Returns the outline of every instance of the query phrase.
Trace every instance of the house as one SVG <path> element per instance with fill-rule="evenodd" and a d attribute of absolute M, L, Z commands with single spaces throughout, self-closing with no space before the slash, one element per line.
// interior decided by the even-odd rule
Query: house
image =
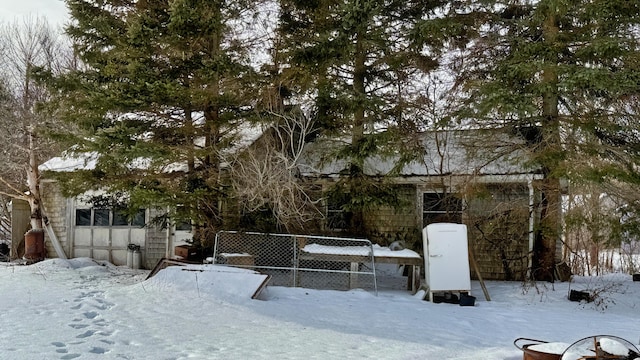
<path fill-rule="evenodd" d="M 483 279 L 522 280 L 531 266 L 535 230 L 539 216 L 537 209 L 539 198 L 535 186 L 542 176 L 526 164 L 527 157 L 523 140 L 515 134 L 491 130 L 426 131 L 413 140 L 423 152 L 423 156 L 405 165 L 394 174 L 385 178 L 403 200 L 400 206 L 380 206 L 367 210 L 362 216 L 364 232 L 373 241 L 386 246 L 395 241 L 403 241 L 407 247 L 422 251 L 421 229 L 432 222 L 451 222 L 468 224 L 469 242 Z M 324 154 L 339 145 L 336 139 L 319 139 L 308 145 L 301 169 L 301 176 L 326 190 L 335 185 L 342 177 L 346 162 L 326 162 L 322 160 Z M 326 216 L 323 231 L 336 235 L 347 231 L 350 214 L 343 210 L 344 206 L 329 199 L 324 204 Z M 399 154 L 387 156 L 378 156 L 366 159 L 363 171 L 368 177 L 381 179 L 396 166 Z"/>
<path fill-rule="evenodd" d="M 396 171 L 393 176 L 385 176 L 396 166 L 399 154 L 373 157 L 365 161 L 364 174 L 373 179 L 385 179 L 402 200 L 400 206 L 381 205 L 368 210 L 363 214 L 362 221 L 366 236 L 374 242 L 384 245 L 400 240 L 408 247 L 421 252 L 421 229 L 432 222 L 460 222 L 468 225 L 470 245 L 483 278 L 513 280 L 524 278 L 531 264 L 535 228 L 538 220 L 536 184 L 540 177 L 536 170 L 528 167 L 522 139 L 515 135 L 481 130 L 424 132 L 413 140 L 423 154 Z M 117 265 L 125 264 L 129 244 L 140 246 L 144 268 L 152 268 L 160 258 L 175 256 L 175 247 L 192 238 L 189 227 L 174 226 L 167 228 L 147 225 L 151 219 L 161 214 L 162 209 L 142 209 L 131 221 L 119 215 L 117 209 L 96 208 L 82 198 L 64 198 L 54 181 L 44 179 L 42 184 L 44 208 L 49 221 L 66 253 L 70 256 L 84 256 L 111 261 Z M 319 137 L 305 145 L 304 153 L 298 165 L 300 179 L 312 187 L 318 197 L 341 179 L 345 162 L 324 160 L 326 154 L 338 145 L 338 140 Z M 308 224 L 307 231 L 335 235 L 347 235 L 350 213 L 335 199 L 325 200 L 321 203 L 324 214 Z M 43 165 L 43 169 L 53 171 L 72 171 L 93 166 L 90 156 L 83 159 L 53 159 Z M 228 230 L 237 230 L 238 222 L 237 206 L 228 203 L 226 214 Z M 49 249 L 50 256 L 56 253 Z"/>
<path fill-rule="evenodd" d="M 39 167 L 44 176 L 41 180 L 43 211 L 54 234 L 66 255 L 70 257 L 88 257 L 100 260 L 106 260 L 116 265 L 126 265 L 128 252 L 133 248 L 139 248 L 141 255 L 141 267 L 149 269 L 153 268 L 161 258 L 177 256 L 176 246 L 187 245 L 193 237 L 191 225 L 184 222 L 156 224 L 155 220 L 166 216 L 170 209 L 164 208 L 152 208 L 140 209 L 132 216 L 113 206 L 95 203 L 95 198 L 105 194 L 101 189 L 94 189 L 72 198 L 64 197 L 57 181 L 45 175 L 52 172 L 65 172 L 95 170 L 99 155 L 95 153 L 84 153 L 59 156 L 48 160 Z M 262 130 L 260 126 L 249 125 L 235 127 L 227 132 L 227 136 L 232 145 L 226 151 L 236 152 L 254 142 L 260 135 Z M 181 163 L 166 164 L 162 171 L 167 173 L 184 172 L 187 166 Z M 146 169 L 149 159 L 139 158 L 127 165 L 133 169 Z M 49 234 L 45 233 L 46 250 L 48 257 L 56 257 Z M 203 139 L 195 139 L 196 146 L 202 146 Z"/>

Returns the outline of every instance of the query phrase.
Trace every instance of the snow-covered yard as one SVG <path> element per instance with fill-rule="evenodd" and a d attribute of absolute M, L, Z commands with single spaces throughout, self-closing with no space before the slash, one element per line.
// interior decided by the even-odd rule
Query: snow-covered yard
<path fill-rule="evenodd" d="M 225 291 L 212 290 L 205 281 L 198 281 L 198 272 L 187 272 L 181 276 L 157 276 L 145 281 L 148 271 L 133 270 L 82 258 L 69 260 L 51 259 L 27 267 L 0 262 L 0 359 L 352 359 L 490 359 L 521 360 L 524 354 L 512 344 L 516 338 L 525 337 L 555 342 L 571 343 L 587 336 L 605 334 L 618 336 L 637 344 L 640 338 L 640 282 L 633 282 L 630 275 L 615 274 L 602 277 L 576 277 L 572 283 L 541 283 L 527 287 L 518 282 L 487 282 L 492 301 L 485 301 L 479 282 L 472 282 L 472 293 L 477 297 L 476 306 L 470 307 L 424 301 L 406 291 L 381 289 L 378 296 L 362 290 L 342 291 L 313 290 L 301 288 L 266 287 L 259 300 L 251 300 L 246 294 L 232 291 L 237 284 L 228 284 Z M 567 301 L 569 287 L 578 290 L 599 290 L 597 301 L 588 304 Z"/>

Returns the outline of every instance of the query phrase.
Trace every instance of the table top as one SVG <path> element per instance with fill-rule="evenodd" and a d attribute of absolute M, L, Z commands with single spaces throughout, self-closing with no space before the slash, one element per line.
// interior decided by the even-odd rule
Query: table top
<path fill-rule="evenodd" d="M 301 252 L 301 258 L 308 259 L 331 261 L 360 262 L 369 262 L 371 259 L 370 248 L 367 246 L 328 246 L 316 244 L 309 244 L 304 247 Z M 387 247 L 382 247 L 376 244 L 372 246 L 373 250 L 374 261 L 381 263 L 389 263 L 403 265 L 422 265 L 422 257 L 416 252 L 410 249 L 396 250 L 392 250 Z"/>

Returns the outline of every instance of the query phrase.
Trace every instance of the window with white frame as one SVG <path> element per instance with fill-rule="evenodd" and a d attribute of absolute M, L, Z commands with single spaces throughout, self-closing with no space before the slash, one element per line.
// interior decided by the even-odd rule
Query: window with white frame
<path fill-rule="evenodd" d="M 92 226 L 97 227 L 122 226 L 143 227 L 146 222 L 146 209 L 138 209 L 131 219 L 122 209 L 98 208 L 81 208 L 76 210 L 75 223 L 76 226 Z"/>

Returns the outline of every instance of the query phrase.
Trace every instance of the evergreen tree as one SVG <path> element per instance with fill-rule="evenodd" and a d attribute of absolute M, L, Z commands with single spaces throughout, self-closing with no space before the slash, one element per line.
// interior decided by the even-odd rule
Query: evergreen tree
<path fill-rule="evenodd" d="M 352 225 L 357 232 L 362 224 L 362 211 L 369 206 L 396 201 L 394 194 L 383 184 L 364 176 L 364 160 L 373 155 L 389 152 L 391 141 L 400 140 L 400 130 L 414 127 L 406 126 L 411 120 L 408 103 L 413 100 L 407 90 L 411 84 L 419 79 L 422 72 L 431 70 L 435 63 L 428 57 L 421 55 L 410 46 L 409 36 L 415 24 L 431 5 L 422 1 L 395 1 L 355 0 L 345 1 L 323 0 L 314 1 L 282 0 L 279 33 L 283 41 L 284 69 L 281 75 L 293 96 L 311 96 L 314 100 L 315 121 L 321 132 L 346 139 L 345 144 L 331 155 L 331 160 L 345 160 L 344 176 L 329 195 L 344 205 L 344 209 L 353 212 Z"/>
<path fill-rule="evenodd" d="M 541 0 L 536 2 L 524 1 L 466 1 L 448 2 L 428 20 L 422 21 L 414 38 L 424 51 L 446 54 L 458 75 L 456 81 L 466 92 L 465 111 L 461 111 L 461 119 L 469 126 L 508 128 L 522 136 L 530 155 L 531 165 L 541 171 L 543 179 L 538 185 L 541 195 L 539 206 L 541 222 L 536 238 L 533 269 L 533 277 L 552 281 L 554 268 L 559 256 L 556 250 L 561 236 L 561 179 L 570 177 L 600 181 L 637 179 L 638 155 L 627 151 L 630 143 L 637 143 L 638 113 L 630 109 L 637 97 L 640 78 L 638 33 L 640 18 L 640 6 L 637 2 L 621 0 L 572 1 L 566 0 Z M 600 170 L 590 164 L 605 165 Z"/>
<path fill-rule="evenodd" d="M 247 43 L 252 38 L 240 30 L 258 3 L 251 1 L 144 0 L 140 1 L 114 0 L 67 0 L 74 21 L 67 31 L 85 68 L 63 77 L 51 80 L 52 85 L 62 90 L 61 102 L 67 110 L 66 119 L 81 128 L 75 152 L 95 151 L 99 156 L 95 170 L 78 174 L 68 181 L 70 193 L 78 193 L 98 186 L 112 193 L 126 193 L 129 207 L 171 206 L 180 211 L 172 217 L 174 221 L 193 220 L 199 229 L 197 241 L 206 241 L 208 231 L 218 230 L 220 223 L 219 211 L 224 195 L 221 167 L 221 154 L 231 147 L 254 102 L 249 91 L 255 78 L 253 69 L 249 63 Z"/>

